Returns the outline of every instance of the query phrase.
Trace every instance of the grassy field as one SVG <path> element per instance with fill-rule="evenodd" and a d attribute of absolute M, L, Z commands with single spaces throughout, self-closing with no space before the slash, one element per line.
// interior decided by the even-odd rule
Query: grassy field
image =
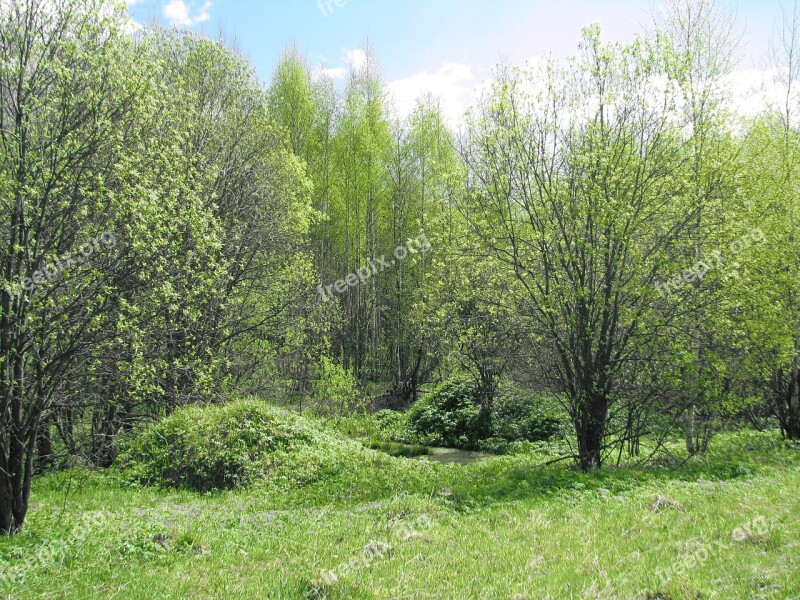
<path fill-rule="evenodd" d="M 800 457 L 797 450 L 781 442 L 775 434 L 737 433 L 716 437 L 710 455 L 673 466 L 609 469 L 588 476 L 559 465 L 537 469 L 538 455 L 498 457 L 462 465 L 392 457 L 365 450 L 374 460 L 294 490 L 261 483 L 230 492 L 198 493 L 132 485 L 116 472 L 67 471 L 35 480 L 30 517 L 21 535 L 0 541 L 3 595 L 12 598 L 309 598 L 462 599 L 616 598 L 667 599 L 800 598 Z"/>

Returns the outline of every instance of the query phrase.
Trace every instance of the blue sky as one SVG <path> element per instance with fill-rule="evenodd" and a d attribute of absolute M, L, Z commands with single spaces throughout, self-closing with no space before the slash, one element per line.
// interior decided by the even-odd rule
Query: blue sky
<path fill-rule="evenodd" d="M 344 75 L 350 63 L 359 61 L 358 47 L 368 35 L 378 53 L 384 77 L 403 106 L 419 92 L 428 90 L 444 97 L 445 110 L 455 114 L 468 104 L 477 85 L 489 76 L 491 67 L 502 59 L 517 65 L 550 50 L 556 57 L 574 53 L 582 26 L 599 21 L 607 39 L 629 40 L 648 22 L 650 0 L 414 0 L 127 0 L 135 20 L 146 23 L 155 18 L 163 23 L 214 34 L 221 30 L 227 39 L 235 39 L 240 50 L 249 58 L 263 80 L 268 81 L 283 48 L 294 40 L 314 66 L 324 61 L 333 74 Z M 780 19 L 782 6 L 788 11 L 793 0 L 741 0 L 733 5 L 744 32 L 741 68 L 760 68 L 767 49 L 772 26 Z"/>

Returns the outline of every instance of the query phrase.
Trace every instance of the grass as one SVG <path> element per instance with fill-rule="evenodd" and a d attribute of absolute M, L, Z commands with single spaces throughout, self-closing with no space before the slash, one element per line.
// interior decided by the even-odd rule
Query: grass
<path fill-rule="evenodd" d="M 431 454 L 431 449 L 425 446 L 416 444 L 405 444 L 394 442 L 389 442 L 377 440 L 371 440 L 365 444 L 368 448 L 380 451 L 394 457 L 402 457 L 411 458 L 419 456 L 423 456 Z"/>
<path fill-rule="evenodd" d="M 298 598 L 397 599 L 501 598 L 512 600 L 547 598 L 800 598 L 800 549 L 800 462 L 797 450 L 781 442 L 775 434 L 739 433 L 717 437 L 709 454 L 674 467 L 609 469 L 588 475 L 558 465 L 536 469 L 541 458 L 534 455 L 495 457 L 464 465 L 408 460 L 366 450 L 376 461 L 369 467 L 358 457 L 358 469 L 347 469 L 290 490 L 266 481 L 245 489 L 205 493 L 130 485 L 117 472 L 72 471 L 47 475 L 35 480 L 30 515 L 22 535 L 0 541 L 0 564 L 9 568 L 46 547 L 63 549 L 26 567 L 24 580 L 3 584 L 2 592 L 14 598 Z M 86 530 L 75 532 L 78 523 L 87 523 Z"/>

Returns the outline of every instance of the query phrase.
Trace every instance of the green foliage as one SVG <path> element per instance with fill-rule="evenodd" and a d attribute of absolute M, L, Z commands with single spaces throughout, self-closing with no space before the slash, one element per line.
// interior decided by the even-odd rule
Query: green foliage
<path fill-rule="evenodd" d="M 492 436 L 490 415 L 478 407 L 478 391 L 473 382 L 452 380 L 441 384 L 427 394 L 410 409 L 408 416 L 408 430 L 424 444 L 469 449 L 478 448 L 481 440 Z"/>
<path fill-rule="evenodd" d="M 284 483 L 302 485 L 335 470 L 345 462 L 348 455 L 359 456 L 357 444 L 336 437 L 307 420 L 270 406 L 261 401 L 247 400 L 216 406 L 183 408 L 140 433 L 118 460 L 127 478 L 147 484 L 204 491 L 242 487 L 252 483 L 259 478 L 280 480 Z"/>
<path fill-rule="evenodd" d="M 510 444 L 514 442 L 536 442 L 548 440 L 561 431 L 568 421 L 553 398 L 542 396 L 533 396 L 517 390 L 511 390 L 499 395 L 490 409 L 480 409 L 480 391 L 473 381 L 451 380 L 440 385 L 420 400 L 407 414 L 407 429 L 410 438 L 428 445 L 445 446 L 469 450 L 480 450 L 496 453 L 505 453 L 511 450 Z"/>
<path fill-rule="evenodd" d="M 495 436 L 507 441 L 523 441 L 536 442 L 549 440 L 563 429 L 567 419 L 561 408 L 553 398 L 548 396 L 527 395 L 514 390 L 500 395 L 494 403 L 493 418 L 493 426 Z"/>
<path fill-rule="evenodd" d="M 316 411 L 322 414 L 331 413 L 344 414 L 358 409 L 357 402 L 359 395 L 357 382 L 351 371 L 324 355 L 317 369 L 318 375 L 312 386 L 312 400 Z"/>
<path fill-rule="evenodd" d="M 372 416 L 377 425 L 377 434 L 381 439 L 388 440 L 402 441 L 408 430 L 407 425 L 408 418 L 407 413 L 386 409 L 382 409 L 373 414 Z"/>
<path fill-rule="evenodd" d="M 430 454 L 430 449 L 425 446 L 417 444 L 405 444 L 393 442 L 389 442 L 372 440 L 366 446 L 372 449 L 379 450 L 391 456 L 400 457 L 407 457 L 407 458 L 426 455 Z"/>
<path fill-rule="evenodd" d="M 0 531 L 12 533 L 25 521 L 33 460 L 64 449 L 69 464 L 110 465 L 133 423 L 225 395 L 227 389 L 301 399 L 335 429 L 383 452 L 371 452 L 310 422 L 251 401 L 178 411 L 132 439 L 120 461 L 129 480 L 204 491 L 262 484 L 296 490 L 312 483 L 342 492 L 341 472 L 366 481 L 385 468 L 375 488 L 395 490 L 433 476 L 422 467 L 400 467 L 382 453 L 410 457 L 427 451 L 419 442 L 495 453 L 542 455 L 569 421 L 551 398 L 497 391 L 505 376 L 541 384 L 542 373 L 559 387 L 570 412 L 583 467 L 590 471 L 611 455 L 643 458 L 639 446 L 685 426 L 690 453 L 744 417 L 764 424 L 777 421 L 786 437 L 800 438 L 800 240 L 797 233 L 800 131 L 790 102 L 734 128 L 723 84 L 731 70 L 732 23 L 709 2 L 672 2 L 653 32 L 629 44 L 603 44 L 599 26 L 586 27 L 576 58 L 539 61 L 529 70 L 502 66 L 455 138 L 436 99 L 425 96 L 407 119 L 395 119 L 374 51 L 367 43 L 344 88 L 310 66 L 295 47 L 287 50 L 266 90 L 242 54 L 193 32 L 150 28 L 131 36 L 124 2 L 100 0 L 0 0 L 0 103 L 4 108 L 0 170 L 1 294 L 0 451 Z M 775 62 L 783 86 L 796 90 L 796 51 L 800 14 L 784 27 Z M 44 281 L 48 267 L 104 231 L 120 243 Z M 374 389 L 386 406 L 407 407 L 422 385 L 457 373 L 472 379 L 444 382 L 405 414 L 387 411 L 366 415 L 366 399 Z M 151 558 L 163 546 L 162 531 L 142 528 L 118 545 L 123 556 Z M 734 244 L 749 229 L 762 239 L 701 275 L 684 269 Z M 724 478 L 750 475 L 750 468 L 736 463 L 707 470 Z M 318 295 L 341 277 L 347 292 Z M 393 262 L 383 272 L 363 273 L 383 257 Z M 423 234 L 424 250 L 406 245 Z M 190 533 L 178 545 L 194 547 Z"/>
<path fill-rule="evenodd" d="M 411 443 L 416 441 L 407 428 L 407 413 L 387 409 L 383 409 L 373 413 L 364 412 L 351 414 L 339 415 L 332 417 L 322 417 L 321 421 L 329 428 L 352 439 L 374 442 L 388 442 Z"/>

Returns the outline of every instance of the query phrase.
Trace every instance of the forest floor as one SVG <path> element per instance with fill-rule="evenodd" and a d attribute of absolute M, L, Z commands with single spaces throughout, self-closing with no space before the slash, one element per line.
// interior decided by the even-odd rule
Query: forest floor
<path fill-rule="evenodd" d="M 495 457 L 467 464 L 440 464 L 428 460 L 391 458 L 414 475 L 394 484 L 381 483 L 380 473 L 342 473 L 291 493 L 280 493 L 266 486 L 208 494 L 132 486 L 113 472 L 76 470 L 43 476 L 34 482 L 31 510 L 22 534 L 0 541 L 0 592 L 8 598 L 200 598 L 495 599 L 586 598 L 691 599 L 800 598 L 800 451 L 778 439 L 776 434 L 741 433 L 715 437 L 710 454 L 681 463 L 646 467 L 606 468 L 588 476 L 558 464 L 538 469 L 532 456 Z"/>

